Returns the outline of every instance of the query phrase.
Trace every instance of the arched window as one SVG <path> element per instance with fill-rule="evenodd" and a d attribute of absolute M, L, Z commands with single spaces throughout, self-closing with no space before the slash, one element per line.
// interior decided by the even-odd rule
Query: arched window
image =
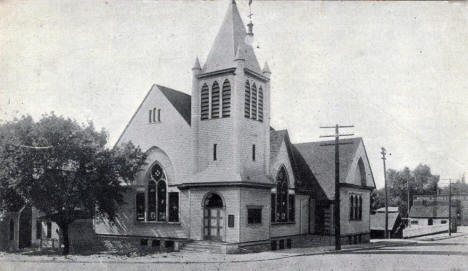
<path fill-rule="evenodd" d="M 9 228 L 9 240 L 14 240 L 14 236 L 15 236 L 14 232 L 15 228 L 14 221 L 13 219 L 10 219 Z"/>
<path fill-rule="evenodd" d="M 288 178 L 287 173 L 284 167 L 285 166 L 282 166 L 279 171 L 276 178 L 277 185 L 276 189 L 277 189 L 276 215 L 276 221 L 279 222 L 287 222 L 288 220 L 287 214 L 288 212 Z"/>
<path fill-rule="evenodd" d="M 223 84 L 222 93 L 222 117 L 229 117 L 230 115 L 231 95 L 231 87 L 229 81 L 226 79 Z"/>
<path fill-rule="evenodd" d="M 166 205 L 167 199 L 166 194 L 167 190 L 166 187 L 166 183 L 164 180 L 160 180 L 157 185 L 158 191 L 157 195 L 158 197 L 158 221 L 166 221 Z"/>
<path fill-rule="evenodd" d="M 354 209 L 354 196 L 350 196 L 349 209 L 349 219 L 352 220 L 354 219 L 353 213 Z"/>
<path fill-rule="evenodd" d="M 150 180 L 148 184 L 148 204 L 147 202 L 148 208 L 148 212 L 147 217 L 148 221 L 155 221 L 156 219 L 156 196 L 157 198 L 156 191 L 156 183 L 154 180 Z"/>
<path fill-rule="evenodd" d="M 253 119 L 257 119 L 257 89 L 255 83 L 253 83 L 252 87 L 252 91 L 251 110 L 251 118 Z"/>
<path fill-rule="evenodd" d="M 260 85 L 258 92 L 258 119 L 261 123 L 263 120 L 263 90 L 261 86 Z"/>
<path fill-rule="evenodd" d="M 364 164 L 362 160 L 362 158 L 360 158 L 358 162 L 359 172 L 361 185 L 364 186 L 366 186 L 366 174 Z"/>
<path fill-rule="evenodd" d="M 249 81 L 246 81 L 245 86 L 245 99 L 244 114 L 246 118 L 250 118 L 250 97 L 250 86 Z"/>
<path fill-rule="evenodd" d="M 155 164 L 151 169 L 151 176 L 148 182 L 148 191 L 147 189 L 148 196 L 148 212 L 147 221 L 155 221 L 156 219 L 159 221 L 166 221 L 167 190 L 166 183 L 166 176 L 163 170 L 159 164 Z"/>
<path fill-rule="evenodd" d="M 200 111 L 201 116 L 201 120 L 205 120 L 209 118 L 209 88 L 207 84 L 204 84 L 201 89 L 201 95 L 200 93 L 201 101 L 200 99 L 201 105 L 200 103 L 201 109 L 201 113 Z"/>
<path fill-rule="evenodd" d="M 212 86 L 212 90 L 211 91 L 212 93 L 211 98 L 212 96 L 211 107 L 211 117 L 212 119 L 217 118 L 219 118 L 220 95 L 220 91 L 219 84 L 215 81 Z"/>

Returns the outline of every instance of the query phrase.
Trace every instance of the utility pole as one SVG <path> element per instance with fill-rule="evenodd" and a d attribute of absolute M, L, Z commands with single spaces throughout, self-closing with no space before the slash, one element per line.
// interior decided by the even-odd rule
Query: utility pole
<path fill-rule="evenodd" d="M 442 180 L 449 181 L 449 193 L 448 197 L 449 205 L 449 223 L 448 232 L 450 237 L 451 235 L 451 234 L 452 228 L 451 230 L 452 224 L 451 206 L 452 204 L 451 195 L 451 193 L 452 195 L 451 188 L 452 179 L 450 178 L 446 179 L 439 179 Z"/>
<path fill-rule="evenodd" d="M 451 236 L 452 219 L 451 214 L 451 204 L 452 206 L 451 197 L 451 193 L 452 195 L 451 188 L 451 179 L 449 179 L 449 226 L 448 233 L 449 231 L 449 236 Z"/>
<path fill-rule="evenodd" d="M 386 160 L 386 156 L 385 158 L 386 152 L 386 150 L 383 146 L 381 149 L 382 158 L 383 162 L 384 174 L 385 192 L 385 232 L 384 230 L 385 235 L 385 239 L 388 239 L 388 204 L 387 187 Z"/>
<path fill-rule="evenodd" d="M 323 144 L 320 146 L 326 146 L 335 145 L 335 192 L 334 213 L 334 217 L 335 239 L 335 250 L 341 250 L 341 242 L 340 219 L 340 173 L 339 169 L 340 165 L 339 158 L 339 145 L 350 144 L 353 143 L 340 143 L 339 140 L 340 136 L 352 136 L 355 134 L 339 134 L 339 128 L 351 128 L 355 126 L 351 125 L 340 125 L 336 124 L 335 126 L 325 126 L 319 127 L 323 129 L 328 129 L 332 128 L 336 130 L 334 135 L 328 135 L 320 136 L 321 138 L 326 137 L 334 137 L 335 139 L 334 144 Z"/>
<path fill-rule="evenodd" d="M 409 222 L 410 205 L 410 188 L 409 181 L 410 181 L 408 178 L 407 185 L 407 218 Z M 416 176 L 415 177 L 416 179 Z M 416 184 L 416 181 L 415 182 Z"/>

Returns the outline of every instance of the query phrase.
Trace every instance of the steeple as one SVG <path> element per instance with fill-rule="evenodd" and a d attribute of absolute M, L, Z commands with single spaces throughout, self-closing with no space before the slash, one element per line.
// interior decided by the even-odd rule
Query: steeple
<path fill-rule="evenodd" d="M 253 49 L 252 46 L 245 43 L 245 38 L 247 34 L 245 27 L 240 15 L 235 1 L 232 1 L 229 6 L 223 22 L 207 58 L 202 70 L 203 73 L 236 67 L 234 60 L 235 60 L 236 54 L 239 48 L 243 51 L 243 55 L 245 58 L 245 67 L 256 72 L 261 73 L 261 69 L 258 62 Z"/>

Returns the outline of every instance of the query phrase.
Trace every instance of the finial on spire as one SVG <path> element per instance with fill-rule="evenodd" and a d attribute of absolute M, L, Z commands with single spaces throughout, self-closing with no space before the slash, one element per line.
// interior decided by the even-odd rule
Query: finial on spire
<path fill-rule="evenodd" d="M 262 72 L 265 74 L 271 74 L 271 71 L 267 62 L 265 62 L 264 67 Z"/>
<path fill-rule="evenodd" d="M 196 57 L 196 60 L 194 65 L 192 69 L 193 70 L 201 70 L 201 67 L 198 57 Z"/>

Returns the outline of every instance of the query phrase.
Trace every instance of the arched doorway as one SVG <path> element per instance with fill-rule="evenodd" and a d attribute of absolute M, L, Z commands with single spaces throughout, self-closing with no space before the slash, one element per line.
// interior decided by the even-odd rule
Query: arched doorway
<path fill-rule="evenodd" d="M 203 204 L 204 212 L 203 221 L 203 232 L 204 240 L 222 241 L 223 230 L 224 226 L 223 201 L 221 197 L 217 194 L 213 193 L 209 193 L 205 198 Z"/>

